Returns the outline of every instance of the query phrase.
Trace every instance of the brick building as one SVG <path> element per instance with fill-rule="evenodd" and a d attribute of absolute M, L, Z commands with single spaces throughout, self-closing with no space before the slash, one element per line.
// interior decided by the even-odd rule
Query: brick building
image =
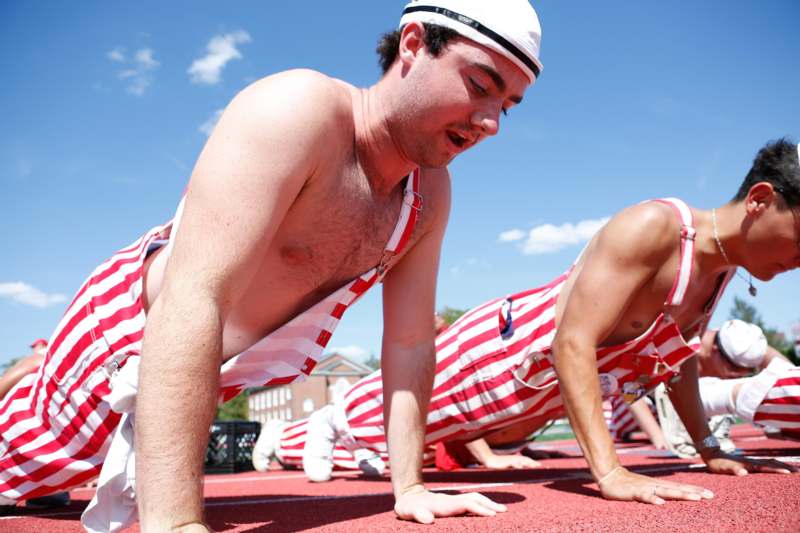
<path fill-rule="evenodd" d="M 295 420 L 307 417 L 313 411 L 340 398 L 349 386 L 373 371 L 371 368 L 335 353 L 321 360 L 316 366 L 307 380 L 290 384 L 250 389 L 248 397 L 248 419 L 264 423 L 270 419 Z"/>

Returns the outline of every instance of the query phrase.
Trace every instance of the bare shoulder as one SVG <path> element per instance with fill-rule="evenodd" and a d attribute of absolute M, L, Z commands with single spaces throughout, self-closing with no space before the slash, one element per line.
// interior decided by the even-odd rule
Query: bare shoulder
<path fill-rule="evenodd" d="M 644 202 L 624 209 L 612 217 L 608 223 L 598 235 L 598 246 L 609 248 L 617 252 L 621 251 L 626 256 L 658 265 L 672 254 L 680 237 L 680 222 L 670 206 L 657 202 Z"/>
<path fill-rule="evenodd" d="M 353 122 L 349 91 L 344 83 L 315 71 L 303 69 L 282 72 L 260 79 L 239 92 L 225 110 L 217 129 L 231 130 L 236 128 L 268 139 L 277 132 L 295 139 L 325 140 L 328 144 L 339 138 L 349 139 Z M 337 132 L 332 136 L 331 131 Z"/>
<path fill-rule="evenodd" d="M 449 214 L 451 197 L 451 181 L 449 172 L 446 167 L 436 168 L 425 167 L 420 169 L 420 191 L 423 198 L 423 202 L 424 208 L 433 210 L 435 214 L 434 220 L 446 224 L 447 218 Z"/>

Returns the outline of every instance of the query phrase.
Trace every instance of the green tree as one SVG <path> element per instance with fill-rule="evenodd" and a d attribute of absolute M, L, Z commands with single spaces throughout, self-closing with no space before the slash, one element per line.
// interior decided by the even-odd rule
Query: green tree
<path fill-rule="evenodd" d="M 12 367 L 18 362 L 24 358 L 20 357 L 17 357 L 11 359 L 5 363 L 1 365 L 0 366 L 0 375 L 4 374 L 7 371 Z"/>
<path fill-rule="evenodd" d="M 218 407 L 216 416 L 216 420 L 248 420 L 248 396 L 247 392 L 243 392 Z"/>
<path fill-rule="evenodd" d="M 730 318 L 737 319 L 757 325 L 762 329 L 767 339 L 768 344 L 794 361 L 793 345 L 784 333 L 776 328 L 766 326 L 760 314 L 754 306 L 738 297 L 735 297 L 733 307 L 730 314 Z"/>
<path fill-rule="evenodd" d="M 373 353 L 371 353 L 369 359 L 365 360 L 363 364 L 368 367 L 374 370 L 380 369 L 380 357 L 378 357 Z"/>
<path fill-rule="evenodd" d="M 449 327 L 451 325 L 466 312 L 466 310 L 458 309 L 446 306 L 438 313 Z"/>

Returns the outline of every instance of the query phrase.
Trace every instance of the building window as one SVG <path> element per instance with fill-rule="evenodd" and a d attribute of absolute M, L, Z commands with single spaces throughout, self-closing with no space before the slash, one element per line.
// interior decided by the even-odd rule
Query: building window
<path fill-rule="evenodd" d="M 266 407 L 268 409 L 272 407 L 271 397 L 269 391 L 268 391 L 262 396 L 264 396 Z"/>
<path fill-rule="evenodd" d="M 286 388 L 286 398 L 289 402 L 292 398 L 292 395 L 291 386 L 290 386 Z"/>
<path fill-rule="evenodd" d="M 285 388 L 283 387 L 279 389 L 279 401 L 280 405 L 283 405 L 285 402 Z"/>
<path fill-rule="evenodd" d="M 303 400 L 302 407 L 304 413 L 312 413 L 314 410 L 314 403 L 312 399 L 311 398 L 307 398 Z"/>

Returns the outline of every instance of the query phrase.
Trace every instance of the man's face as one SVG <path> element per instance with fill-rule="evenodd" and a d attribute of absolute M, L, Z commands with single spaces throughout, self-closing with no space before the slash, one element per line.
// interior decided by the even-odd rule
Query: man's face
<path fill-rule="evenodd" d="M 753 276 L 763 281 L 768 281 L 778 274 L 800 267 L 800 207 L 788 207 L 779 193 L 775 193 L 775 199 L 752 224 L 747 236 L 747 249 L 748 263 L 747 268 Z"/>
<path fill-rule="evenodd" d="M 433 57 L 423 48 L 414 56 L 405 73 L 408 90 L 406 104 L 398 112 L 402 114 L 405 134 L 402 140 L 408 157 L 421 166 L 440 167 L 447 165 L 455 156 L 473 146 L 489 135 L 495 135 L 499 130 L 501 116 L 521 101 L 529 82 L 524 73 L 513 63 L 503 56 L 470 40 L 458 37 L 450 40 L 437 57 Z"/>
<path fill-rule="evenodd" d="M 698 353 L 700 372 L 702 377 L 710 376 L 725 379 L 744 377 L 751 374 L 751 370 L 740 368 L 733 365 L 721 354 L 714 340 L 719 331 L 715 330 L 709 330 L 704 333 Z"/>

